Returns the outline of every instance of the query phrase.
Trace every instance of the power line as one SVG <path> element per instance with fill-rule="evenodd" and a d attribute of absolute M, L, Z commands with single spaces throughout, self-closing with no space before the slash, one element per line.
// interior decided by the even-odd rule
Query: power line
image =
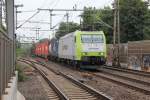
<path fill-rule="evenodd" d="M 35 12 L 37 10 L 25 10 L 20 12 L 25 13 Z"/>
<path fill-rule="evenodd" d="M 84 9 L 42 9 L 38 8 L 38 10 L 43 11 L 66 11 L 64 12 L 71 11 L 84 11 Z"/>
<path fill-rule="evenodd" d="M 20 25 L 17 27 L 17 29 L 21 27 L 31 19 L 39 13 L 40 11 L 39 10 L 36 12 L 24 22 Z"/>
<path fill-rule="evenodd" d="M 56 3 L 52 8 L 56 7 L 57 5 L 60 1 L 61 0 L 57 0 Z"/>
<path fill-rule="evenodd" d="M 72 11 L 85 11 L 82 9 L 42 9 L 38 8 L 39 11 L 49 11 L 50 15 L 50 29 L 52 29 L 52 14 L 53 16 L 52 12 L 55 11 L 67 11 L 65 12 Z M 55 25 L 54 27 L 56 27 Z M 68 15 L 68 17 L 69 17 L 69 16 Z"/>
<path fill-rule="evenodd" d="M 17 24 L 18 20 L 18 13 L 22 13 L 19 11 L 18 10 L 19 7 L 23 7 L 22 3 L 21 5 L 15 5 L 15 9 L 16 11 L 15 12 L 16 16 L 15 14 L 16 20 L 15 18 L 16 22 L 15 20 L 16 24 L 16 29 L 17 31 L 18 22 Z"/>
<path fill-rule="evenodd" d="M 102 24 L 107 27 L 112 29 L 114 28 L 110 25 L 106 23 L 102 20 L 100 18 L 100 22 L 97 22 L 101 24 Z"/>
<path fill-rule="evenodd" d="M 35 21 L 27 21 L 30 23 L 35 23 L 46 24 L 51 24 L 49 22 L 45 22 Z"/>
<path fill-rule="evenodd" d="M 56 0 L 54 0 L 50 2 L 49 5 L 50 6 L 55 3 Z"/>
<path fill-rule="evenodd" d="M 38 27 L 20 27 L 20 29 L 36 29 Z"/>
<path fill-rule="evenodd" d="M 63 19 L 64 21 L 65 16 L 64 14 L 64 16 L 59 23 L 58 23 L 54 26 L 51 28 L 53 29 L 59 25 L 62 21 Z"/>

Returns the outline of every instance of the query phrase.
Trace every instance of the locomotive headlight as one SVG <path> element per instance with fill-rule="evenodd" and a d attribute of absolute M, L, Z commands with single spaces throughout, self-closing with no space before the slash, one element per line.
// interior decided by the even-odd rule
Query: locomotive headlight
<path fill-rule="evenodd" d="M 87 52 L 83 52 L 83 55 L 87 55 L 88 53 Z"/>
<path fill-rule="evenodd" d="M 102 52 L 100 52 L 99 55 L 103 56 L 105 54 Z"/>

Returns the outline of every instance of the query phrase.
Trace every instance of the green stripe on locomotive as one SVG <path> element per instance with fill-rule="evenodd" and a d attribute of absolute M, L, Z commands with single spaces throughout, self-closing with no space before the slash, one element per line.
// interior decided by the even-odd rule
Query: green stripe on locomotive
<path fill-rule="evenodd" d="M 75 50 L 75 59 L 79 61 L 81 61 L 82 57 L 86 56 L 90 57 L 90 56 L 94 57 L 92 56 L 97 57 L 102 57 L 106 58 L 107 54 L 106 53 L 106 38 L 103 32 L 104 31 L 90 31 L 92 32 L 88 31 L 76 31 L 75 34 L 75 40 L 76 38 L 75 42 L 76 40 L 75 47 L 76 45 Z M 81 35 L 94 35 L 92 34 L 97 35 L 102 35 L 103 37 L 104 50 L 99 52 L 83 52 L 83 49 L 82 44 L 83 44 L 81 39 Z"/>

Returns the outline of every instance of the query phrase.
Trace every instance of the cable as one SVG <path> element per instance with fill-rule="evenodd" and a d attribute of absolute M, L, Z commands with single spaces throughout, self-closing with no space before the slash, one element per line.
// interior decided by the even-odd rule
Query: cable
<path fill-rule="evenodd" d="M 52 8 L 56 7 L 57 5 L 60 1 L 61 0 L 57 0 L 57 1 L 53 7 Z"/>
<path fill-rule="evenodd" d="M 50 2 L 49 5 L 49 6 L 55 3 L 56 0 L 54 0 Z"/>
<path fill-rule="evenodd" d="M 24 22 L 20 25 L 17 27 L 17 29 L 21 27 L 31 19 L 39 13 L 40 11 L 39 10 L 35 13 Z"/>
<path fill-rule="evenodd" d="M 62 19 L 61 19 L 59 23 L 58 22 L 55 26 L 54 25 L 52 29 L 56 28 L 62 21 L 63 19 L 64 21 L 64 19 L 66 15 L 66 13 Z"/>
<path fill-rule="evenodd" d="M 40 7 L 40 8 L 44 8 L 43 7 L 46 3 L 48 0 L 45 1 L 45 0 L 44 1 Z"/>
<path fill-rule="evenodd" d="M 100 18 L 100 22 L 97 22 L 101 24 L 102 24 L 107 27 L 112 29 L 114 28 L 110 25 L 106 23 L 102 20 Z"/>
<path fill-rule="evenodd" d="M 108 2 L 104 4 L 106 5 L 104 7 L 106 6 L 107 8 L 108 5 L 105 4 L 108 4 L 112 3 L 114 1 L 112 0 L 108 0 L 110 1 L 106 1 Z"/>
<path fill-rule="evenodd" d="M 24 13 L 33 12 L 37 11 L 35 10 L 37 9 L 33 10 L 21 11 L 21 13 Z"/>

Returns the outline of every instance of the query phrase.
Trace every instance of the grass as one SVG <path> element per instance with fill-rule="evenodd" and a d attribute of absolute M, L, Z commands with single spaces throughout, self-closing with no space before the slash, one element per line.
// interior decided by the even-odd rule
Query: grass
<path fill-rule="evenodd" d="M 24 56 L 25 56 L 25 50 L 21 49 L 22 48 L 17 48 L 16 51 L 16 55 L 17 57 Z"/>
<path fill-rule="evenodd" d="M 18 81 L 21 82 L 25 81 L 27 78 L 23 71 L 23 70 L 21 66 L 22 65 L 16 64 L 16 69 L 18 72 Z"/>

